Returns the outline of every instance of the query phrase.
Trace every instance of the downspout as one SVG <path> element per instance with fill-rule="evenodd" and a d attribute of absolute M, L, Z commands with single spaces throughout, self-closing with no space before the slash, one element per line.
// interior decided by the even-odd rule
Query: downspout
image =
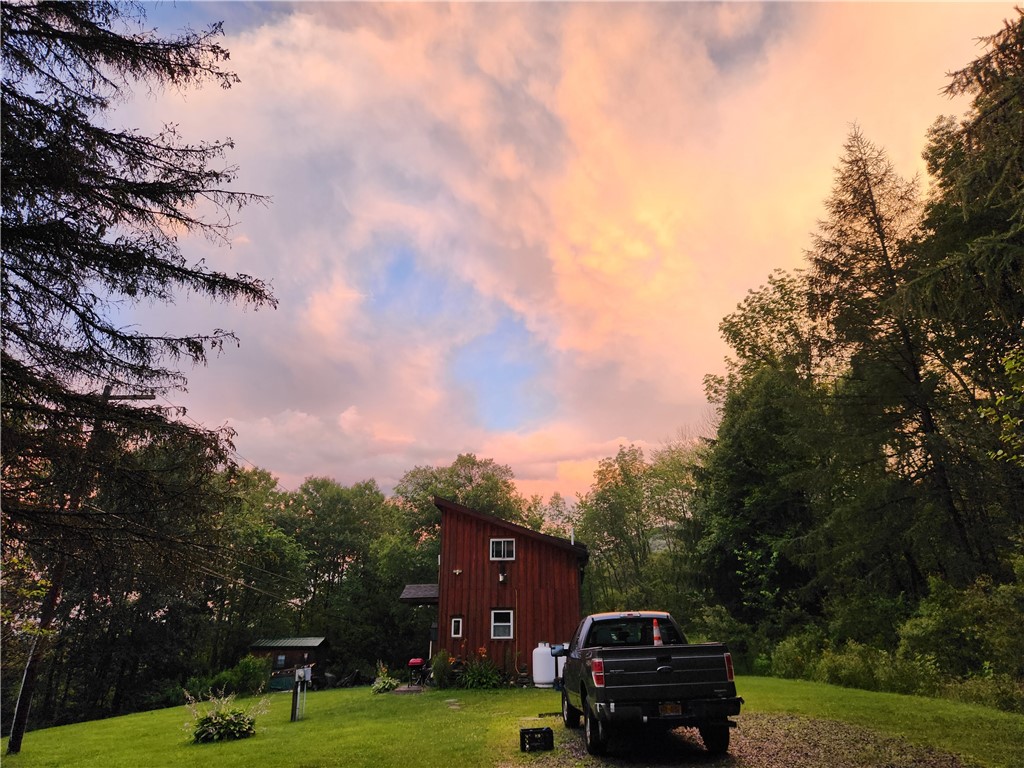
<path fill-rule="evenodd" d="M 515 646 L 514 662 L 515 674 L 518 675 L 519 670 L 520 648 L 520 643 L 521 639 L 518 627 L 519 623 L 518 596 L 518 588 L 514 589 L 514 624 Z"/>

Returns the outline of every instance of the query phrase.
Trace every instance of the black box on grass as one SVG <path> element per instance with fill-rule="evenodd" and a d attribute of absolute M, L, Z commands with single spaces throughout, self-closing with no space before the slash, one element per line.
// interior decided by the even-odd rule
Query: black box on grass
<path fill-rule="evenodd" d="M 526 752 L 549 750 L 553 750 L 553 730 L 549 727 L 542 728 L 524 728 L 520 729 L 520 750 Z"/>

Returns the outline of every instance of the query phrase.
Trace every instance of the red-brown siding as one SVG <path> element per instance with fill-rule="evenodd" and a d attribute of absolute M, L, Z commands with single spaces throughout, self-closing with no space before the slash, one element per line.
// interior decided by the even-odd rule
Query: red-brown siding
<path fill-rule="evenodd" d="M 581 569 L 586 560 L 586 547 L 527 529 L 443 500 L 437 500 L 442 512 L 441 547 L 439 570 L 438 645 L 455 657 L 477 656 L 482 648 L 503 670 L 512 671 L 524 665 L 533 673 L 532 655 L 539 642 L 568 642 L 580 619 L 580 589 Z M 513 636 L 511 640 L 491 639 L 491 613 L 493 609 L 513 610 Z M 492 538 L 515 539 L 515 560 L 490 561 L 490 542 Z M 451 619 L 458 616 L 463 618 L 463 638 L 451 638 Z M 504 570 L 505 580 L 498 580 Z"/>

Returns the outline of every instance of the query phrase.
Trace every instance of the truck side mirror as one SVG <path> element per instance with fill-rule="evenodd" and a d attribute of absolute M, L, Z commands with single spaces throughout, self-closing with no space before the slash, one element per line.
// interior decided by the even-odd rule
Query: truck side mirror
<path fill-rule="evenodd" d="M 568 655 L 568 649 L 564 645 L 560 644 L 554 644 L 550 646 L 551 657 L 560 657 Z"/>

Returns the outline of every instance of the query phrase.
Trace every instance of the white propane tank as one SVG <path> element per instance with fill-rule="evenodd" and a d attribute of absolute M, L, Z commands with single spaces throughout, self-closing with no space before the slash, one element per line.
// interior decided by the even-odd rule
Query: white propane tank
<path fill-rule="evenodd" d="M 553 687 L 555 676 L 555 658 L 551 656 L 550 645 L 545 642 L 540 642 L 533 652 L 532 660 L 533 676 L 534 686 L 542 688 L 549 688 Z"/>

